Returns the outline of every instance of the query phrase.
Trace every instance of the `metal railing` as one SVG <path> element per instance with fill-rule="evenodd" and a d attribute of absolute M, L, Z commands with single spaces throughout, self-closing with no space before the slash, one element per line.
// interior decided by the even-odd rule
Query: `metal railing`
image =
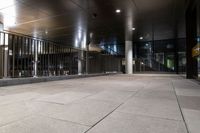
<path fill-rule="evenodd" d="M 74 48 L 66 47 L 62 44 L 58 44 L 58 43 L 47 40 L 43 40 L 39 38 L 36 38 L 29 36 L 6 32 L 0 32 L 0 77 L 3 78 L 9 78 L 7 77 L 14 78 L 23 77 L 46 76 L 53 76 L 77 74 L 78 72 L 78 52 L 81 50 Z"/>

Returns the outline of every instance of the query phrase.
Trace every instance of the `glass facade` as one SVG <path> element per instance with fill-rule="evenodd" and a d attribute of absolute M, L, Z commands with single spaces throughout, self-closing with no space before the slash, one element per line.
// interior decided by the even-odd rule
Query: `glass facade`
<path fill-rule="evenodd" d="M 139 64 L 137 63 L 135 67 L 136 67 L 135 70 L 138 71 L 154 71 L 169 72 L 173 72 L 178 71 L 175 69 L 178 69 L 179 72 L 184 73 L 185 73 L 186 69 L 186 44 L 185 39 L 172 39 L 168 40 L 164 40 L 141 42 L 135 42 L 134 45 L 134 55 L 136 62 L 139 62 Z M 138 70 L 142 67 L 145 68 L 142 70 Z"/>

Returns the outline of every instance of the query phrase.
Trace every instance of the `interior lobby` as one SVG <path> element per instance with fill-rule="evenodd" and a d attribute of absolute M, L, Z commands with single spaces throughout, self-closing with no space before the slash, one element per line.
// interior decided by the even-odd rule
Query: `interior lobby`
<path fill-rule="evenodd" d="M 199 133 L 200 129 L 200 10 L 200 0 L 194 0 L 74 0 L 0 0 L 0 133 Z"/>

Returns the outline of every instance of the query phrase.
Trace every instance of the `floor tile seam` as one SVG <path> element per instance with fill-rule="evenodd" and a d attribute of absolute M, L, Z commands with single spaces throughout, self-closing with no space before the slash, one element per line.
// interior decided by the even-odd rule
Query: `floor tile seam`
<path fill-rule="evenodd" d="M 144 90 L 144 89 L 149 82 L 147 83 L 145 83 L 145 85 L 136 91 L 135 92 L 137 93 L 135 93 L 127 99 L 124 103 L 128 101 L 130 99 L 134 97 L 140 92 L 143 90 Z M 150 81 L 150 83 L 151 83 L 151 82 Z"/>
<path fill-rule="evenodd" d="M 97 101 L 104 101 L 116 103 L 120 103 L 120 104 L 123 103 L 134 96 L 138 91 L 129 91 L 131 92 L 135 92 L 135 93 L 129 96 L 122 101 L 120 102 L 116 101 L 118 102 L 115 102 L 115 100 L 110 100 L 97 98 L 89 98 Z M 98 94 L 97 93 L 97 95 L 98 95 Z"/>
<path fill-rule="evenodd" d="M 38 116 L 43 117 L 44 117 L 56 120 L 64 122 L 68 123 L 66 122 L 78 125 L 87 127 L 91 127 L 91 125 L 82 124 L 80 123 L 68 120 L 60 119 L 52 116 L 40 114 L 35 114 L 33 115 L 40 117 Z"/>
<path fill-rule="evenodd" d="M 200 82 L 192 79 L 187 80 L 189 79 L 180 80 L 176 79 L 178 80 L 172 80 L 172 82 L 177 82 L 175 81 L 183 82 L 183 81 L 188 83 L 193 87 L 195 87 L 200 86 Z"/>
<path fill-rule="evenodd" d="M 184 110 L 195 111 L 200 113 L 200 110 L 193 109 L 183 108 L 182 109 L 184 113 Z"/>
<path fill-rule="evenodd" d="M 163 120 L 167 120 L 179 122 L 185 122 L 182 120 L 175 119 L 160 117 L 151 115 L 147 115 L 135 113 L 130 113 L 116 110 L 116 112 L 127 114 L 138 116 L 140 116 L 145 117 L 158 119 Z"/>
<path fill-rule="evenodd" d="M 107 102 L 114 103 L 120 105 L 122 102 L 123 104 L 123 101 L 121 102 L 113 100 L 108 100 L 95 98 L 91 98 L 87 100 L 93 100 L 101 102 Z M 78 102 L 78 104 L 79 104 L 79 103 Z"/>
<path fill-rule="evenodd" d="M 194 111 L 199 113 L 200 115 L 200 110 L 188 108 L 182 107 L 183 113 L 184 115 L 184 110 Z"/>
<path fill-rule="evenodd" d="M 88 97 L 92 95 L 93 94 L 90 95 L 85 97 L 79 98 L 81 99 L 74 100 L 68 103 L 59 103 L 48 101 L 46 101 L 42 100 L 44 101 L 40 100 L 36 100 L 32 102 L 35 102 L 47 103 L 51 104 L 60 105 L 66 106 L 65 105 L 77 104 L 81 104 L 76 102 L 79 101 L 80 101 L 87 98 Z"/>
<path fill-rule="evenodd" d="M 187 95 L 179 94 L 176 96 L 180 97 L 184 97 L 188 99 L 196 98 L 200 99 L 200 95 L 194 95 L 196 96 L 192 95 Z"/>
<path fill-rule="evenodd" d="M 93 128 L 101 122 L 111 114 L 120 107 L 123 103 L 121 104 L 111 111 L 97 122 L 90 127 L 89 129 L 84 132 L 85 133 L 87 133 Z"/>
<path fill-rule="evenodd" d="M 86 131 L 83 133 L 87 133 L 93 128 L 106 118 L 115 111 L 121 106 L 124 104 L 136 94 L 140 91 L 138 90 L 136 93 L 131 96 L 126 100 L 118 106 L 113 110 L 110 112 L 96 123 L 93 125 L 92 126 L 91 128 L 90 128 Z M 145 84 L 143 88 L 144 88 L 146 84 Z"/>
<path fill-rule="evenodd" d="M 26 107 L 27 107 L 26 104 L 26 103 L 30 101 L 28 100 L 21 100 L 23 101 L 18 101 L 4 104 L 0 104 L 0 107 L 5 106 L 5 107 L 10 106 L 16 105 L 19 104 L 21 105 L 22 104 Z"/>
<path fill-rule="evenodd" d="M 24 102 L 25 103 L 27 101 L 34 101 L 32 100 L 39 98 L 37 97 L 42 96 L 40 95 L 38 96 L 36 97 L 38 98 L 34 97 L 29 99 L 24 99 L 15 101 L 10 103 L 4 104 L 0 104 L 1 105 L 5 105 L 17 103 Z"/>
<path fill-rule="evenodd" d="M 131 98 L 134 98 L 145 99 L 143 100 L 148 99 L 156 100 L 156 102 L 158 98 L 146 98 L 148 97 L 144 98 L 146 97 L 137 96 L 137 94 L 141 91 L 143 90 L 140 90 L 136 92 Z M 170 101 L 174 101 L 176 99 L 169 99 L 165 98 L 164 100 Z M 174 94 L 175 96 L 176 98 L 176 94 Z M 174 91 L 173 90 L 173 92 L 174 92 Z M 177 102 L 177 99 L 176 100 Z"/>
<path fill-rule="evenodd" d="M 199 80 L 191 79 L 186 81 L 190 82 L 192 85 L 196 86 L 200 86 L 200 81 Z"/>
<path fill-rule="evenodd" d="M 162 100 L 160 99 L 171 101 L 177 100 L 174 98 L 170 98 L 156 97 L 152 97 L 138 96 L 133 96 L 136 98 L 145 99 L 143 98 L 148 99 Z"/>
<path fill-rule="evenodd" d="M 23 101 L 32 101 L 37 99 L 41 96 L 43 95 L 41 94 L 37 94 L 39 95 L 30 99 L 29 99 Z"/>
<path fill-rule="evenodd" d="M 61 103 L 50 102 L 46 101 L 35 101 L 33 102 L 46 103 L 57 105 L 60 105 L 66 107 L 67 108 L 66 104 L 67 105 L 74 105 L 72 104 L 76 105 L 85 104 L 83 103 L 79 103 L 75 101 L 65 104 Z M 110 104 L 114 103 L 115 104 L 119 104 L 117 106 L 121 104 L 121 102 L 116 102 L 107 100 L 93 99 L 87 99 L 89 100 L 93 100 L 99 102 L 105 102 L 103 103 L 108 102 L 110 102 Z M 29 107 L 28 106 L 28 108 L 29 108 Z"/>
<path fill-rule="evenodd" d="M 31 117 L 32 115 L 33 114 L 28 114 L 30 115 L 27 115 L 16 120 L 9 122 L 5 124 L 0 125 L 0 128 L 3 128 L 12 124 L 15 123 L 19 122 L 23 120 Z"/>
<path fill-rule="evenodd" d="M 174 83 L 172 80 L 171 84 L 173 89 L 176 96 L 177 101 L 179 109 L 181 113 L 182 118 L 186 129 L 187 131 L 187 133 L 190 133 L 186 120 L 184 116 L 182 108 L 180 104 L 180 102 L 178 98 L 178 96 L 176 92 L 176 89 L 174 85 Z"/>

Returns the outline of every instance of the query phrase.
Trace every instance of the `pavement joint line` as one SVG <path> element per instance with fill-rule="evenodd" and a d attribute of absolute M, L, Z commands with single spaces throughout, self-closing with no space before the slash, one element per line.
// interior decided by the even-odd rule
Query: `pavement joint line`
<path fill-rule="evenodd" d="M 2 128 L 6 126 L 10 125 L 14 123 L 19 122 L 23 120 L 32 116 L 32 114 L 28 114 L 30 115 L 27 115 L 21 118 L 7 123 L 0 125 L 0 128 Z"/>
<path fill-rule="evenodd" d="M 63 105 L 63 106 L 71 104 L 80 104 L 75 102 L 77 102 L 87 98 L 93 95 L 94 94 L 91 94 L 89 95 L 76 100 L 74 100 L 68 103 L 61 103 L 48 101 L 36 99 L 32 101 L 35 102 L 46 103 L 59 105 Z"/>
<path fill-rule="evenodd" d="M 83 133 L 88 133 L 91 129 L 97 125 L 111 114 L 118 109 L 121 105 L 126 104 L 124 103 L 133 97 L 142 90 L 137 90 L 139 91 L 135 91 L 137 92 L 135 93 L 131 96 L 128 98 L 122 103 L 109 113 L 97 122 L 93 125 L 87 130 Z M 146 82 L 145 85 L 140 89 L 144 89 L 147 84 Z"/>
<path fill-rule="evenodd" d="M 41 100 L 35 100 L 33 102 L 44 103 L 51 104 L 60 105 L 64 105 L 66 104 L 54 102 Z"/>
<path fill-rule="evenodd" d="M 124 104 L 122 103 L 113 110 L 101 119 L 93 125 L 87 130 L 83 133 L 86 133 L 90 131 L 90 130 L 102 121 L 116 110 L 122 105 Z"/>
<path fill-rule="evenodd" d="M 66 120 L 53 117 L 47 115 L 37 114 L 33 114 L 36 116 L 44 117 L 56 120 L 64 122 L 67 122 L 72 123 L 78 125 L 84 126 L 91 127 L 91 125 L 85 125 L 77 122 Z"/>
<path fill-rule="evenodd" d="M 185 125 L 187 133 L 190 133 L 188 127 L 184 116 L 183 113 L 180 103 L 180 102 L 176 93 L 175 87 L 173 82 L 171 82 L 172 86 L 173 89 L 177 100 L 178 105 L 181 115 L 183 119 L 183 121 Z"/>
<path fill-rule="evenodd" d="M 178 120 L 169 118 L 158 117 L 154 116 L 146 115 L 134 113 L 122 112 L 123 111 L 118 111 L 116 112 L 127 114 L 139 116 L 146 117 L 159 119 L 164 120 L 168 120 L 173 121 L 182 122 L 182 120 Z"/>

